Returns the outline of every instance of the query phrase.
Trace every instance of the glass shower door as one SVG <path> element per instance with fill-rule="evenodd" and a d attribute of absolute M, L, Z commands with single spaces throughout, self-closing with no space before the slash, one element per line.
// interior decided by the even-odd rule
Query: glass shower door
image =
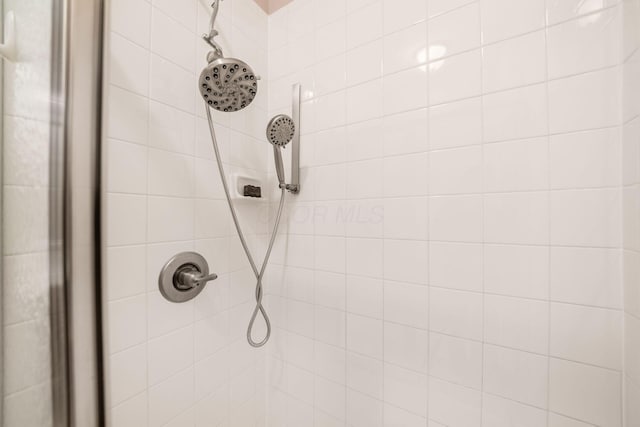
<path fill-rule="evenodd" d="M 0 427 L 90 427 L 104 425 L 101 347 L 102 343 L 100 273 L 100 128 L 102 33 L 102 0 L 0 0 L 0 20 L 12 11 L 15 20 L 16 54 L 2 60 L 0 153 L 1 247 L 0 317 L 1 387 Z"/>
<path fill-rule="evenodd" d="M 17 57 L 2 60 L 2 163 L 0 167 L 2 171 L 2 310 L 3 359 L 2 374 L 2 427 L 52 426 L 52 411 L 49 273 L 49 152 L 51 113 L 52 0 L 4 0 L 2 6 L 3 17 L 12 12 L 15 16 L 17 39 Z"/>

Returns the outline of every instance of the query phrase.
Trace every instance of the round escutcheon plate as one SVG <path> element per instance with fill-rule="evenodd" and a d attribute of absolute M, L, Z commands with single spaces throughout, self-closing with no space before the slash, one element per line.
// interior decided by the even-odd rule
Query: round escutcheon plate
<path fill-rule="evenodd" d="M 160 291 L 164 298 L 172 302 L 179 303 L 185 302 L 194 298 L 204 289 L 206 282 L 197 285 L 187 289 L 179 282 L 179 273 L 188 269 L 197 273 L 202 276 L 209 276 L 209 267 L 204 257 L 196 252 L 183 252 L 174 256 L 165 264 L 160 273 L 158 281 Z"/>

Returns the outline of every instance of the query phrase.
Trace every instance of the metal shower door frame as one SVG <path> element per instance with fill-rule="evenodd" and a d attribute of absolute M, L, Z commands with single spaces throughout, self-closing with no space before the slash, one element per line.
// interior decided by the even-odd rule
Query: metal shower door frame
<path fill-rule="evenodd" d="M 101 269 L 101 123 L 104 0 L 53 0 L 51 86 L 51 119 L 49 203 L 51 327 L 53 408 L 53 427 L 96 427 L 105 425 L 105 394 L 104 389 Z"/>

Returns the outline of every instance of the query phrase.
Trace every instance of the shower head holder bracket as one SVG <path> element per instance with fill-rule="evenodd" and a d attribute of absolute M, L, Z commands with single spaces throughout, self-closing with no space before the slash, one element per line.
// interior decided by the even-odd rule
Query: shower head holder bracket
<path fill-rule="evenodd" d="M 301 87 L 300 83 L 295 83 L 292 88 L 292 117 L 295 127 L 295 131 L 291 145 L 292 146 L 291 161 L 291 182 L 286 185 L 286 189 L 293 194 L 298 194 L 300 191 L 300 148 L 301 126 Z"/>
<path fill-rule="evenodd" d="M 219 2 L 222 0 L 214 0 L 211 5 L 212 9 L 212 13 L 210 18 L 209 33 L 202 34 L 202 38 L 211 48 L 212 46 L 213 51 L 207 54 L 207 61 L 210 63 L 219 58 L 224 57 L 222 49 L 218 43 L 214 39 L 219 33 L 215 28 L 215 22 L 218 14 L 219 8 Z"/>

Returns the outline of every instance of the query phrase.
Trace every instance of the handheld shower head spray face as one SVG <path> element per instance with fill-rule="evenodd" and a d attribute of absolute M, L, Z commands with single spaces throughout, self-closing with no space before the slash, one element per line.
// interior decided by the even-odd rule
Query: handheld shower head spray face
<path fill-rule="evenodd" d="M 281 114 L 272 118 L 267 127 L 267 131 L 266 131 L 269 142 L 275 146 L 282 147 L 286 146 L 293 139 L 295 132 L 295 125 L 293 120 L 288 116 Z"/>
<path fill-rule="evenodd" d="M 201 95 L 207 104 L 211 107 L 219 111 L 228 112 L 233 112 L 238 111 L 248 106 L 253 100 L 257 93 L 257 78 L 249 65 L 239 59 L 218 57 L 209 63 L 202 72 L 199 79 L 199 87 Z"/>
<path fill-rule="evenodd" d="M 268 140 L 273 146 L 274 157 L 277 175 L 280 187 L 283 188 L 286 186 L 285 182 L 284 169 L 281 151 L 280 150 L 281 147 L 285 147 L 293 138 L 295 133 L 295 125 L 293 120 L 289 116 L 283 115 L 277 115 L 271 119 L 267 127 L 266 134 Z"/>

